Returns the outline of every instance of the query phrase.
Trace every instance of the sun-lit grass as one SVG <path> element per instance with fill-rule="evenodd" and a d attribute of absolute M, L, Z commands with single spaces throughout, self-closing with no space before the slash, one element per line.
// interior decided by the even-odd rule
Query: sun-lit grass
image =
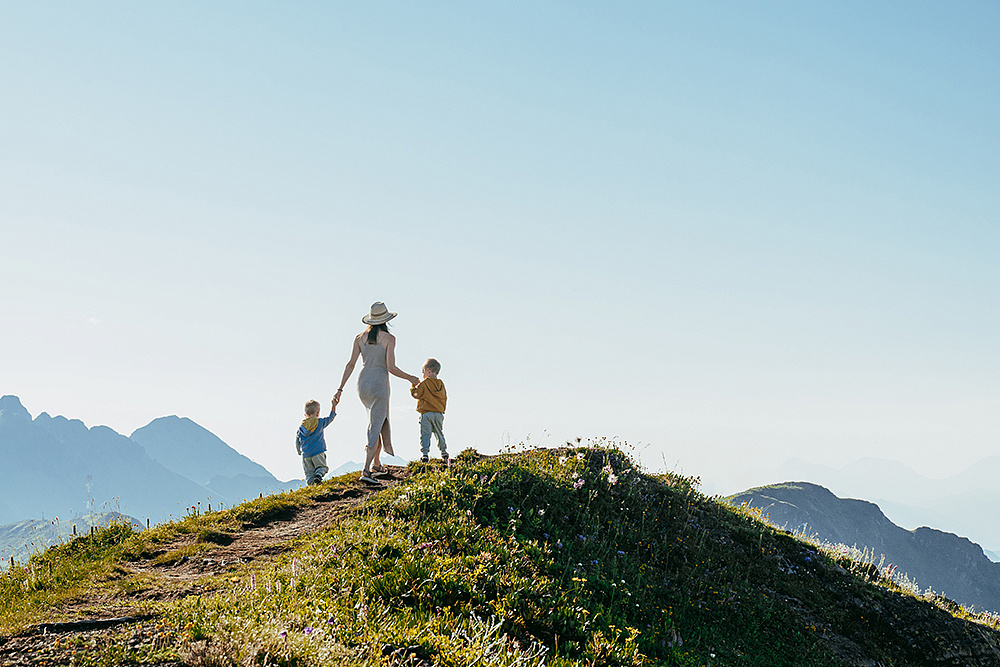
<path fill-rule="evenodd" d="M 91 587 L 95 581 L 113 571 L 122 557 L 124 543 L 133 536 L 132 528 L 127 524 L 117 524 L 88 533 L 62 545 L 55 546 L 32 557 L 27 564 L 14 566 L 0 576 L 0 633 L 9 634 L 19 631 L 29 624 L 51 619 L 51 609 L 59 603 Z"/>
<path fill-rule="evenodd" d="M 273 568 L 249 572 L 237 587 L 222 595 L 189 600 L 178 607 L 175 618 L 193 646 L 209 637 L 229 636 L 233 662 L 320 665 L 336 659 L 376 665 L 384 652 L 403 650 L 440 665 L 510 664 L 702 665 L 712 658 L 730 665 L 744 655 L 753 655 L 756 665 L 830 665 L 835 663 L 787 611 L 759 594 L 760 572 L 751 572 L 757 552 L 777 548 L 771 543 L 785 538 L 707 501 L 693 488 L 697 480 L 674 475 L 652 478 L 642 475 L 626 455 L 614 448 L 576 448 L 479 459 L 469 452 L 450 471 L 421 466 L 422 475 L 377 496 L 363 512 L 321 535 Z M 723 515 L 731 518 L 724 528 L 715 525 Z"/>
<path fill-rule="evenodd" d="M 885 655 L 880 627 L 862 610 L 897 592 L 922 597 L 960 617 L 972 616 L 955 604 L 900 581 L 867 556 L 801 539 L 771 526 L 757 509 L 729 506 L 698 492 L 698 478 L 670 474 L 647 476 L 612 442 L 595 446 L 510 453 L 491 458 L 465 451 L 452 466 L 412 464 L 413 478 L 380 493 L 326 531 L 295 539 L 292 551 L 275 561 L 251 562 L 236 573 L 207 582 L 202 593 L 159 607 L 170 638 L 128 646 L 128 638 L 111 639 L 88 654 L 91 664 L 138 662 L 143 651 L 197 666 L 226 664 L 327 665 L 433 664 L 438 665 L 735 665 L 753 667 L 841 665 L 821 637 L 847 632 L 871 656 Z M 319 495 L 343 491 L 356 485 L 356 473 L 318 486 L 263 498 L 217 513 L 192 512 L 182 520 L 139 534 L 126 527 L 109 528 L 41 556 L 0 580 L 0 618 L 8 631 L 38 620 L 40 608 L 109 579 L 122 591 L 150 584 L 112 575 L 117 564 L 141 558 L 169 562 L 225 543 L 242 530 L 289 517 L 296 507 Z M 979 616 L 976 620 L 996 628 L 996 618 Z M 60 561 L 50 575 L 44 563 Z"/>
<path fill-rule="evenodd" d="M 137 532 L 129 524 L 123 523 L 95 529 L 66 543 L 33 555 L 27 563 L 9 568 L 0 575 L 0 634 L 14 634 L 35 623 L 54 620 L 53 611 L 62 603 L 87 591 L 111 585 L 126 591 L 140 585 L 137 576 L 122 577 L 116 570 L 120 563 L 148 558 L 157 564 L 175 563 L 185 556 L 192 557 L 225 540 L 226 536 L 285 515 L 317 495 L 348 487 L 354 482 L 348 475 L 323 484 L 256 499 L 222 511 L 204 512 L 195 504 L 184 518 Z M 163 547 L 188 535 L 194 541 L 169 549 Z"/>

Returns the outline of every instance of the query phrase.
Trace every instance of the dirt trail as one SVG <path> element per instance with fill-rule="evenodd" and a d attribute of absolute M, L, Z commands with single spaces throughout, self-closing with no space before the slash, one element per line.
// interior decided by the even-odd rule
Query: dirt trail
<path fill-rule="evenodd" d="M 134 578 L 138 583 L 127 594 L 92 592 L 88 597 L 72 599 L 53 611 L 53 617 L 61 621 L 40 624 L 15 637 L 0 637 L 0 665 L 16 667 L 79 664 L 75 657 L 114 638 L 124 636 L 129 646 L 150 645 L 167 640 L 155 616 L 145 611 L 150 601 L 171 601 L 207 592 L 205 575 L 222 575 L 235 571 L 246 563 L 272 559 L 291 549 L 291 542 L 300 536 L 319 531 L 337 522 L 361 504 L 371 495 L 398 483 L 410 475 L 405 467 L 389 466 L 390 477 L 383 479 L 384 487 L 374 487 L 358 482 L 356 486 L 334 486 L 300 506 L 240 533 L 229 544 L 215 545 L 197 556 L 166 564 L 155 562 L 156 555 L 173 551 L 196 541 L 195 535 L 181 535 L 145 560 L 122 564 L 111 579 Z"/>

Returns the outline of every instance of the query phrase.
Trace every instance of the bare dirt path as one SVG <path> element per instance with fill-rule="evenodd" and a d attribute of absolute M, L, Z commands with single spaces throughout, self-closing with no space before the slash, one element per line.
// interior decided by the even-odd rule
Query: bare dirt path
<path fill-rule="evenodd" d="M 171 601 L 208 592 L 217 580 L 207 575 L 234 573 L 245 563 L 272 560 L 291 549 L 294 540 L 304 535 L 320 531 L 336 523 L 353 511 L 371 495 L 396 484 L 409 476 L 408 468 L 390 466 L 390 477 L 383 479 L 384 487 L 374 487 L 358 482 L 353 487 L 331 484 L 329 490 L 314 497 L 309 501 L 236 534 L 230 543 L 213 545 L 196 557 L 184 558 L 172 563 L 158 563 L 155 554 L 147 559 L 121 565 L 110 579 L 131 579 L 137 582 L 126 594 L 95 591 L 82 598 L 72 599 L 51 612 L 60 621 L 39 624 L 16 636 L 0 638 L 0 665 L 15 667 L 86 664 L 86 656 L 114 640 L 133 646 L 155 647 L 156 642 L 172 642 L 169 632 L 149 610 L 151 602 Z M 195 542 L 195 535 L 180 535 L 171 543 L 162 545 L 157 554 L 168 553 Z"/>

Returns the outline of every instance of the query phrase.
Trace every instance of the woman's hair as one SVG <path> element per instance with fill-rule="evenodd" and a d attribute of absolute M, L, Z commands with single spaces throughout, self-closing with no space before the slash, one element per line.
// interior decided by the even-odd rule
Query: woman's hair
<path fill-rule="evenodd" d="M 381 323 L 376 325 L 369 325 L 367 332 L 367 344 L 371 345 L 377 343 L 378 332 L 381 331 L 388 333 L 388 327 L 386 323 Z"/>

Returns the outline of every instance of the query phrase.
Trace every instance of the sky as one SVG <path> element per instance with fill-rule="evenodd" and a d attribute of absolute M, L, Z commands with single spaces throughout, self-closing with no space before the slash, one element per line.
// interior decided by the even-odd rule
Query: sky
<path fill-rule="evenodd" d="M 427 356 L 440 360 L 449 398 L 445 430 L 452 453 L 608 438 L 633 451 L 648 469 L 699 475 L 709 493 L 771 482 L 788 457 L 839 467 L 867 455 L 900 460 L 932 478 L 956 473 L 997 451 L 1000 443 L 1000 125 L 1000 5 L 970 2 L 283 3 L 247 2 L 4 2 L 0 16 L 0 394 L 17 394 L 32 415 L 48 411 L 127 434 L 162 415 L 188 416 L 284 480 L 302 476 L 292 440 L 306 399 L 330 400 L 371 303 L 382 300 L 393 312 L 399 367 L 416 375 Z M 356 373 L 327 435 L 331 464 L 362 460 L 367 416 L 354 390 Z M 405 380 L 392 379 L 391 421 L 397 455 L 419 456 L 417 413 Z"/>

